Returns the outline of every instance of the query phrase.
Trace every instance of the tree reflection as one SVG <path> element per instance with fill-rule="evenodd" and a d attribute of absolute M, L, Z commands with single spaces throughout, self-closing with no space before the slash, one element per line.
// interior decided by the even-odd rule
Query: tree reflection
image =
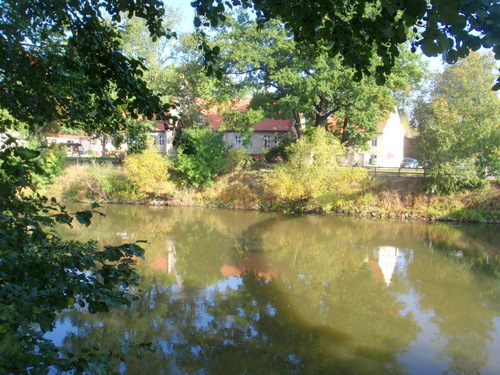
<path fill-rule="evenodd" d="M 412 284 L 419 297 L 419 303 L 421 310 L 433 313 L 431 320 L 439 329 L 436 339 L 440 341 L 441 353 L 436 356 L 445 355 L 448 363 L 448 372 L 452 374 L 479 374 L 487 366 L 489 357 L 488 346 L 492 338 L 490 333 L 495 331 L 494 319 L 499 313 L 489 303 L 490 298 L 497 301 L 499 296 L 498 291 L 493 294 L 483 275 L 473 273 L 462 263 L 447 252 L 434 250 L 439 247 L 440 240 L 434 239 L 432 248 L 413 252 L 413 259 L 408 268 L 410 280 L 421 280 Z"/>
<path fill-rule="evenodd" d="M 448 371 L 452 373 L 472 373 L 481 371 L 487 365 L 490 334 L 494 329 L 493 318 L 498 315 L 498 284 L 480 274 L 474 274 L 463 259 L 472 256 L 469 249 L 460 260 L 450 251 L 456 249 L 456 238 L 471 239 L 461 231 L 440 231 L 438 227 L 417 223 L 385 223 L 313 216 L 291 217 L 276 215 L 246 215 L 214 211 L 153 210 L 131 226 L 106 224 L 107 235 L 126 232 L 135 239 L 148 238 L 150 242 L 145 259 L 139 266 L 143 278 L 140 290 L 143 297 L 129 308 L 103 315 L 63 314 L 61 320 L 70 319 L 75 331 L 65 336 L 64 345 L 75 351 L 98 343 L 116 352 L 120 351 L 119 337 L 135 342 L 152 342 L 161 345 L 162 353 L 143 353 L 143 359 L 128 357 L 123 371 L 130 374 L 143 373 L 235 374 L 244 373 L 297 374 L 338 374 L 406 373 L 398 358 L 418 337 L 420 329 L 416 318 L 400 297 L 417 293 L 419 310 L 432 312 L 441 351 L 449 360 Z M 444 245 L 446 238 L 452 238 L 452 245 Z M 384 271 L 382 263 L 385 255 L 388 264 Z"/>

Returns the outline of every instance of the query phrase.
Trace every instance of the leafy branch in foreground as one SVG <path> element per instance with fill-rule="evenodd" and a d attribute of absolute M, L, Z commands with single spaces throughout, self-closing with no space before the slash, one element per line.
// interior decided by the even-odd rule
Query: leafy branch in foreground
<path fill-rule="evenodd" d="M 64 206 L 59 205 L 56 201 L 32 192 L 32 171 L 38 170 L 39 166 L 34 160 L 38 152 L 9 143 L 0 152 L 0 368 L 9 373 L 17 374 L 30 373 L 47 373 L 52 365 L 61 371 L 91 371 L 94 365 L 108 370 L 107 364 L 115 353 L 89 355 L 94 349 L 77 356 L 63 352 L 43 335 L 55 328 L 56 313 L 69 308 L 81 308 L 93 313 L 107 311 L 111 308 L 129 304 L 138 297 L 131 292 L 138 283 L 139 277 L 133 268 L 137 258 L 144 256 L 144 250 L 136 244 L 125 244 L 118 246 L 109 246 L 99 249 L 96 241 L 83 242 L 62 240 L 52 228 L 58 224 L 71 225 L 73 219 Z M 79 222 L 88 226 L 95 211 L 85 210 L 75 214 Z"/>

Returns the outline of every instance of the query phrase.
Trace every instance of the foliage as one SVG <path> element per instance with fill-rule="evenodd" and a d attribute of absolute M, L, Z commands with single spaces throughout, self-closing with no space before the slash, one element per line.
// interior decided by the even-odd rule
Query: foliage
<path fill-rule="evenodd" d="M 430 162 L 431 185 L 438 191 L 452 192 L 464 187 L 476 187 L 485 179 L 487 173 L 496 175 L 500 170 L 500 98 L 488 88 L 494 78 L 492 72 L 494 61 L 489 54 L 472 53 L 469 57 L 446 69 L 436 77 L 432 89 L 417 104 L 414 116 L 419 135 L 417 139 L 421 159 Z"/>
<path fill-rule="evenodd" d="M 146 19 L 149 30 L 154 37 L 165 35 L 161 22 L 165 7 L 161 1 L 139 1 L 133 5 L 113 0 L 102 4 L 87 0 L 64 2 L 54 6 L 44 1 L 18 2 L 9 0 L 2 3 L 0 30 L 3 42 L 0 51 L 0 69 L 4 89 L 0 93 L 0 101 L 4 109 L 18 121 L 27 123 L 31 129 L 53 122 L 72 128 L 80 128 L 89 133 L 111 133 L 128 127 L 130 119 L 136 118 L 141 114 L 151 118 L 155 114 L 161 116 L 166 113 L 169 106 L 163 106 L 159 98 L 150 91 L 142 77 L 144 66 L 139 60 L 124 56 L 121 47 L 121 35 L 117 28 L 124 12 Z M 1 123 L 1 131 L 14 124 L 3 116 Z"/>
<path fill-rule="evenodd" d="M 64 170 L 66 159 L 66 145 L 54 145 L 49 147 L 43 148 L 38 159 L 38 161 L 42 170 L 42 174 L 35 173 L 33 176 L 33 182 L 36 186 L 41 187 L 54 182 L 57 176 L 61 175 Z"/>
<path fill-rule="evenodd" d="M 225 157 L 227 152 L 224 142 L 222 133 L 206 128 L 199 128 L 197 129 L 190 129 L 186 130 L 186 134 L 194 148 L 193 152 L 182 147 L 178 149 L 178 155 L 175 161 L 175 166 L 176 170 L 182 173 L 186 182 L 196 187 L 203 185 L 211 185 L 214 178 L 226 169 L 226 162 Z"/>
<path fill-rule="evenodd" d="M 457 165 L 455 161 L 443 161 L 435 164 L 430 168 L 429 173 L 430 177 L 427 183 L 429 190 L 441 193 L 448 194 L 456 192 L 462 189 L 470 189 L 479 187 L 487 182 L 479 176 L 476 169 L 474 167 L 474 160 L 470 158 L 469 163 L 462 163 Z"/>
<path fill-rule="evenodd" d="M 169 169 L 173 166 L 171 162 L 165 155 L 161 153 L 154 147 L 151 144 L 150 147 L 140 153 L 129 155 L 124 159 L 124 167 L 125 173 L 133 184 L 143 193 L 156 194 L 161 194 L 168 193 L 171 189 L 171 185 L 168 181 L 169 175 Z"/>
<path fill-rule="evenodd" d="M 123 41 L 123 49 L 127 56 L 141 60 L 145 67 L 144 72 L 144 79 L 155 94 L 161 95 L 164 100 L 166 99 L 164 90 L 167 80 L 167 69 L 169 61 L 172 57 L 172 52 L 168 51 L 172 49 L 174 43 L 172 38 L 175 34 L 158 38 L 154 38 L 148 29 L 147 20 L 137 17 L 133 17 L 126 20 L 124 24 Z M 162 27 L 169 30 L 174 30 L 179 23 L 181 16 L 171 7 L 165 5 L 165 12 L 161 19 Z"/>
<path fill-rule="evenodd" d="M 136 245 L 107 246 L 100 250 L 95 242 L 64 241 L 53 231 L 44 230 L 58 224 L 70 225 L 73 219 L 63 206 L 38 194 L 26 194 L 28 188 L 32 186 L 32 170 L 39 171 L 40 167 L 35 160 L 39 152 L 21 147 L 16 147 L 10 142 L 0 153 L 1 166 L 0 189 L 2 198 L 0 202 L 0 257 L 1 261 L 0 284 L 0 368 L 9 373 L 46 373 L 51 365 L 62 371 L 75 370 L 89 372 L 93 365 L 84 358 L 71 356 L 58 350 L 53 343 L 43 337 L 45 333 L 53 329 L 57 312 L 81 306 L 92 313 L 106 311 L 110 308 L 128 304 L 136 297 L 130 293 L 130 288 L 137 285 L 138 277 L 133 268 L 137 257 L 143 257 L 143 250 Z M 88 226 L 94 211 L 86 210 L 74 214 L 79 222 Z M 104 364 L 109 359 L 110 353 L 93 359 Z"/>
<path fill-rule="evenodd" d="M 218 130 L 220 131 L 231 130 L 240 132 L 243 145 L 249 146 L 251 142 L 251 138 L 254 132 L 254 126 L 265 119 L 263 111 L 250 108 L 246 108 L 243 112 L 238 109 L 232 109 L 226 110 L 221 113 L 223 117 L 224 117 Z"/>
<path fill-rule="evenodd" d="M 52 189 L 57 192 L 61 196 L 67 199 L 80 202 L 104 201 L 109 202 L 123 202 L 140 201 L 143 196 L 125 173 L 123 169 L 108 163 L 101 163 L 93 162 L 80 166 L 73 166 L 66 168 L 65 173 L 57 179 Z"/>
<path fill-rule="evenodd" d="M 458 59 L 468 56 L 470 50 L 475 51 L 482 47 L 493 51 L 500 60 L 500 25 L 497 21 L 500 13 L 500 8 L 496 1 L 473 0 L 459 3 L 439 0 L 392 0 L 374 3 L 366 0 L 344 1 L 333 2 L 324 0 L 317 1 L 299 0 L 293 3 L 293 11 L 281 2 L 270 0 L 262 0 L 257 2 L 235 0 L 224 3 L 231 9 L 237 5 L 254 9 L 256 21 L 261 25 L 272 19 L 280 19 L 292 33 L 301 50 L 305 56 L 314 56 L 326 50 L 330 56 L 342 56 L 343 64 L 356 70 L 354 79 L 359 80 L 362 75 L 373 75 L 381 85 L 395 64 L 400 52 L 399 47 L 403 44 L 410 42 L 414 52 L 418 47 L 426 56 L 435 56 L 442 55 L 447 63 L 455 63 Z M 192 5 L 197 7 L 197 17 L 201 18 L 206 17 L 212 25 L 216 26 L 227 18 L 222 12 L 224 6 L 222 1 L 196 0 Z M 495 90 L 500 88 L 500 79 L 495 86 Z M 198 26 L 203 22 L 198 19 Z"/>
<path fill-rule="evenodd" d="M 268 22 L 263 30 L 256 22 L 252 22 L 248 17 L 240 14 L 237 19 L 228 18 L 213 42 L 221 48 L 221 66 L 226 73 L 233 76 L 238 85 L 244 85 L 253 91 L 253 99 L 250 108 L 263 110 L 268 118 L 294 118 L 298 135 L 300 136 L 300 125 L 306 120 L 309 124 L 335 130 L 340 141 L 355 146 L 364 146 L 378 129 L 378 124 L 395 107 L 396 103 L 393 93 L 397 91 L 400 97 L 405 93 L 416 87 L 423 74 L 417 57 L 404 49 L 396 64 L 398 75 L 392 75 L 384 87 L 378 86 L 373 78 L 366 77 L 359 82 L 353 79 L 355 71 L 342 65 L 341 58 L 331 58 L 326 51 L 312 56 L 303 56 L 296 49 L 296 45 L 287 31 L 279 21 Z"/>
<path fill-rule="evenodd" d="M 283 161 L 289 161 L 289 153 L 288 155 L 289 146 L 297 141 L 296 135 L 289 133 L 279 137 L 278 145 L 270 148 L 266 150 L 264 154 L 266 161 L 270 162 L 280 157 Z"/>
<path fill-rule="evenodd" d="M 355 193 L 367 183 L 368 177 L 366 170 L 358 168 L 345 168 L 341 166 L 344 159 L 345 149 L 335 137 L 322 128 L 317 128 L 296 143 L 289 146 L 288 150 L 290 161 L 278 166 L 270 174 L 267 179 L 268 185 L 279 198 L 294 202 L 306 202 L 312 199 L 324 201 L 334 201 Z"/>
<path fill-rule="evenodd" d="M 218 104 L 227 102 L 242 95 L 239 88 L 229 76 L 225 75 L 218 79 L 212 76 L 206 74 L 203 52 L 199 50 L 200 35 L 196 33 L 181 36 L 178 41 L 178 45 L 175 46 L 174 53 L 175 58 L 165 71 L 165 86 L 162 88 L 166 94 L 176 102 L 184 126 L 188 128 L 203 126 L 207 121 L 206 113 L 211 107 Z"/>
<path fill-rule="evenodd" d="M 226 161 L 227 159 L 227 168 L 229 172 L 236 171 L 240 171 L 243 169 L 247 169 L 251 165 L 253 161 L 251 156 L 247 152 L 244 147 L 240 147 L 236 148 L 230 148 L 227 152 Z"/>

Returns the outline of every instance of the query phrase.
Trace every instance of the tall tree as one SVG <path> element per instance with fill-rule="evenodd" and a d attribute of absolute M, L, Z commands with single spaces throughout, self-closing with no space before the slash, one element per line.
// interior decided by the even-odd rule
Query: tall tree
<path fill-rule="evenodd" d="M 164 7 L 162 1 L 140 0 L 134 2 L 81 0 L 49 2 L 40 0 L 21 2 L 8 0 L 1 3 L 0 14 L 0 131 L 15 130 L 23 123 L 32 131 L 51 122 L 95 133 L 110 133 L 135 126 L 128 118 L 161 116 L 168 110 L 147 86 L 142 74 L 144 67 L 141 62 L 122 53 L 119 29 L 123 12 L 144 18 L 151 34 L 157 37 L 166 35 L 161 23 Z M 106 367 L 110 352 L 72 357 L 60 350 L 43 335 L 53 329 L 56 315 L 59 311 L 79 306 L 93 312 L 105 312 L 111 308 L 130 303 L 135 298 L 133 291 L 138 279 L 133 267 L 137 258 L 143 256 L 143 250 L 135 244 L 101 248 L 94 242 L 64 241 L 50 228 L 57 224 L 71 224 L 72 218 L 65 208 L 34 191 L 33 171 L 43 173 L 36 159 L 40 152 L 17 145 L 13 137 L 5 136 L 0 151 L 0 367 L 4 373 L 48 373 L 52 365 L 59 371 L 94 372 L 110 372 Z M 91 209 L 74 215 L 79 222 L 90 225 Z"/>
<path fill-rule="evenodd" d="M 221 61 L 226 72 L 237 77 L 235 80 L 242 82 L 253 89 L 255 93 L 252 108 L 265 108 L 269 117 L 294 117 L 298 126 L 306 119 L 309 124 L 334 130 L 343 143 L 355 146 L 365 145 L 378 129 L 378 124 L 396 105 L 394 92 L 397 88 L 402 92 L 416 85 L 423 74 L 415 56 L 406 51 L 401 54 L 407 58 L 398 60 L 398 75 L 391 75 L 384 86 L 378 86 L 374 78 L 365 77 L 359 82 L 354 79 L 355 71 L 342 65 L 341 59 L 330 56 L 326 53 L 306 58 L 296 51 L 296 44 L 282 24 L 277 21 L 268 22 L 263 29 L 244 14 L 240 13 L 237 19 L 227 19 L 214 43 L 221 47 Z"/>
<path fill-rule="evenodd" d="M 141 60 L 144 65 L 144 79 L 153 90 L 153 92 L 160 95 L 164 99 L 168 99 L 164 90 L 166 83 L 166 76 L 167 68 L 175 57 L 175 40 L 176 32 L 159 38 L 152 36 L 149 30 L 145 18 L 134 17 L 125 21 L 123 33 L 123 49 L 127 56 Z M 173 8 L 165 7 L 165 13 L 162 21 L 162 25 L 165 29 L 174 30 L 179 22 L 181 17 Z"/>
<path fill-rule="evenodd" d="M 431 174 L 437 179 L 438 186 L 443 190 L 453 190 L 462 186 L 475 185 L 484 179 L 487 171 L 492 174 L 500 172 L 500 98 L 493 92 L 488 89 L 494 79 L 493 71 L 496 63 L 491 55 L 477 52 L 451 66 L 447 66 L 445 70 L 436 76 L 433 86 L 424 98 L 419 101 L 414 114 L 417 129 L 419 133 L 418 140 L 420 153 L 424 159 L 432 162 Z"/>

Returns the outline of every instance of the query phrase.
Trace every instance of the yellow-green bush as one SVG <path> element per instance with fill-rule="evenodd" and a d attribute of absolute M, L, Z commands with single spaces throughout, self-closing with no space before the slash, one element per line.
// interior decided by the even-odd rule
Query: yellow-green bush
<path fill-rule="evenodd" d="M 124 169 L 126 174 L 130 180 L 142 193 L 159 195 L 171 193 L 173 189 L 173 184 L 168 181 L 169 177 L 169 170 L 172 166 L 171 161 L 163 154 L 153 147 L 149 147 L 140 153 L 128 155 L 124 160 Z"/>
<path fill-rule="evenodd" d="M 251 156 L 247 153 L 244 147 L 240 147 L 236 148 L 232 148 L 228 150 L 226 158 L 227 162 L 227 168 L 229 172 L 239 171 L 246 168 L 250 167 L 253 161 Z"/>
<path fill-rule="evenodd" d="M 366 186 L 369 180 L 366 170 L 360 168 L 342 167 L 345 153 L 345 149 L 335 137 L 322 128 L 317 128 L 308 136 L 289 146 L 288 151 L 290 158 L 289 162 L 279 165 L 267 176 L 267 183 L 277 197 L 289 201 L 314 201 L 322 207 L 329 207 L 327 201 L 333 201 L 356 194 Z"/>
<path fill-rule="evenodd" d="M 100 201 L 129 202 L 139 200 L 137 190 L 125 174 L 122 168 L 108 164 L 91 163 L 83 166 L 74 165 L 66 168 L 64 174 L 57 179 L 56 183 L 51 186 L 50 192 L 56 193 L 65 198 L 76 201 Z"/>

